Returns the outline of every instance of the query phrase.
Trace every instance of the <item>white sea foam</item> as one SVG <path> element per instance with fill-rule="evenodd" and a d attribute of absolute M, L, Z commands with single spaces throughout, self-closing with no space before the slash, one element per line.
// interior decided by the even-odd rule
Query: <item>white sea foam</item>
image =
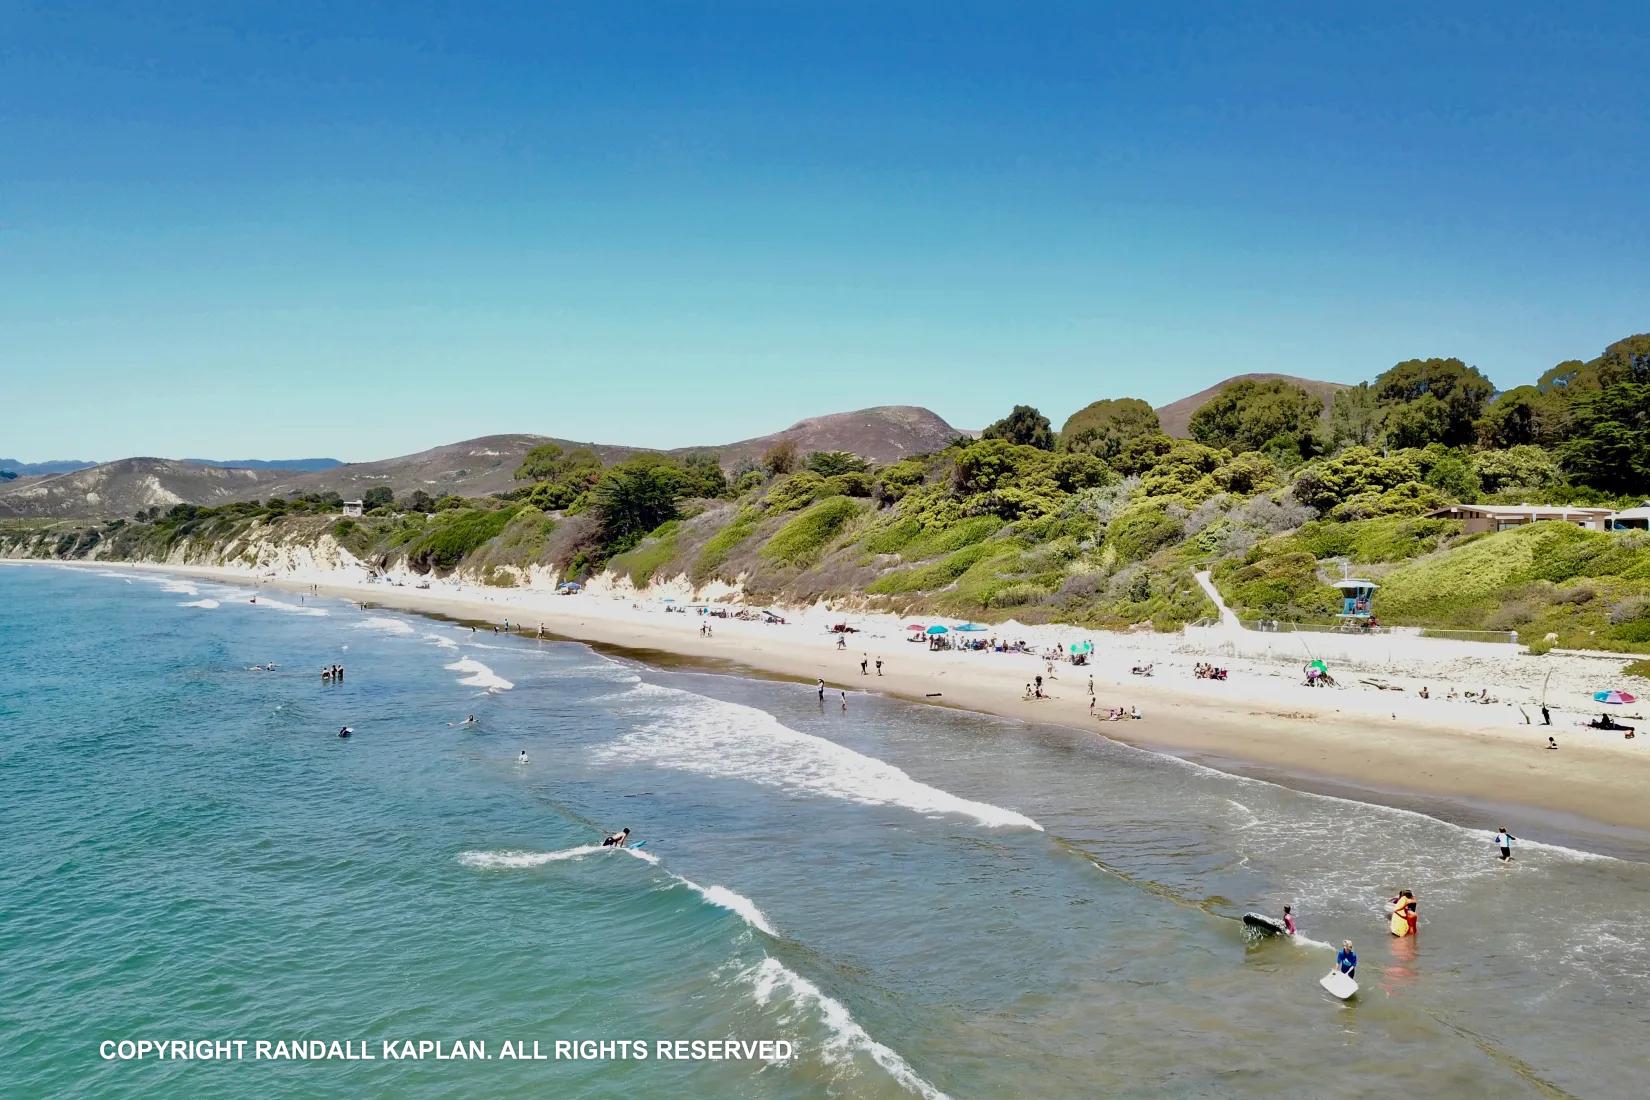
<path fill-rule="evenodd" d="M 798 793 L 838 798 L 866 805 L 900 806 L 924 815 L 957 814 L 989 827 L 1021 827 L 1042 831 L 1039 823 L 1013 810 L 963 798 L 915 780 L 899 768 L 826 739 L 794 730 L 760 709 L 641 682 L 615 700 L 632 705 L 640 721 L 638 729 L 595 751 L 598 760 L 646 764 L 718 777 L 733 777 Z"/>
<path fill-rule="evenodd" d="M 845 1006 L 825 994 L 815 985 L 771 958 L 766 958 L 745 975 L 752 983 L 757 1003 L 767 1007 L 779 994 L 799 1010 L 816 1014 L 826 1031 L 826 1038 L 819 1051 L 828 1062 L 840 1064 L 848 1062 L 857 1051 L 867 1055 L 903 1087 L 926 1100 L 947 1100 L 946 1095 L 921 1077 L 894 1051 L 872 1038 L 853 1018 Z"/>
<path fill-rule="evenodd" d="M 583 845 L 567 849 L 548 852 L 514 851 L 467 851 L 459 854 L 459 861 L 466 866 L 487 870 L 532 868 L 554 862 L 576 860 L 609 850 L 599 845 Z"/>
<path fill-rule="evenodd" d="M 322 608 L 304 606 L 292 604 L 260 594 L 256 596 L 256 606 L 269 608 L 281 611 L 315 617 L 328 616 L 330 611 Z"/>
<path fill-rule="evenodd" d="M 181 580 L 166 580 L 161 583 L 162 590 L 171 593 L 198 596 L 201 590 L 195 585 Z"/>
<path fill-rule="evenodd" d="M 751 899 L 722 885 L 702 886 L 684 877 L 671 875 L 676 879 L 697 893 L 711 904 L 737 914 L 749 925 L 771 936 L 778 935 L 765 916 Z"/>
<path fill-rule="evenodd" d="M 459 683 L 469 686 L 479 687 L 491 692 L 508 691 L 515 685 L 510 681 L 496 674 L 487 665 L 465 656 L 456 662 L 443 666 L 447 670 L 467 673 L 459 679 Z"/>
<path fill-rule="evenodd" d="M 456 649 L 458 645 L 454 640 L 443 635 L 432 633 L 426 633 L 421 636 L 426 640 L 430 641 L 439 647 L 445 649 Z"/>
<path fill-rule="evenodd" d="M 394 618 L 374 616 L 355 624 L 357 629 L 371 629 L 394 635 L 409 635 L 415 632 L 413 626 L 403 620 Z"/>
<path fill-rule="evenodd" d="M 215 609 L 221 606 L 219 601 L 211 598 L 203 598 L 197 600 L 179 603 L 180 607 L 194 607 L 206 609 Z"/>

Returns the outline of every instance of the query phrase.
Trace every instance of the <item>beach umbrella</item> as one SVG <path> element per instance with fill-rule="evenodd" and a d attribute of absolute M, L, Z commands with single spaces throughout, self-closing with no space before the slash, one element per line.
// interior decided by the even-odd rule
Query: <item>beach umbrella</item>
<path fill-rule="evenodd" d="M 943 625 L 936 624 L 927 628 L 926 633 L 930 635 L 938 635 L 945 634 L 949 632 L 948 628 Z"/>
<path fill-rule="evenodd" d="M 920 624 L 912 624 L 907 627 L 907 631 L 922 631 L 926 628 Z"/>
<path fill-rule="evenodd" d="M 979 624 L 969 622 L 962 624 L 955 629 L 960 631 L 971 632 L 979 632 L 984 631 L 988 628 Z"/>
<path fill-rule="evenodd" d="M 1072 643 L 1069 648 L 1072 654 L 1088 653 L 1093 651 L 1093 642 L 1086 641 L 1082 643 Z"/>
<path fill-rule="evenodd" d="M 1636 697 L 1632 694 L 1617 690 L 1595 692 L 1593 696 L 1595 701 L 1607 704 L 1630 704 L 1636 702 Z"/>
<path fill-rule="evenodd" d="M 1329 672 L 1327 665 L 1323 660 L 1319 659 L 1309 663 L 1307 667 L 1325 673 Z"/>

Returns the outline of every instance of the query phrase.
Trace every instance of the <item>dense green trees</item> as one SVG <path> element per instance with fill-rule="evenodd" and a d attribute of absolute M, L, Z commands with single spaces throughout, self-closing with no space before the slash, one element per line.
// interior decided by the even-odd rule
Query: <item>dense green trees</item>
<path fill-rule="evenodd" d="M 982 438 L 1006 440 L 1011 443 L 1029 446 L 1044 450 L 1052 450 L 1056 444 L 1049 419 L 1032 406 L 1016 405 L 1007 416 L 986 427 L 982 433 Z"/>
<path fill-rule="evenodd" d="M 1131 440 L 1143 436 L 1161 434 L 1161 426 L 1155 411 L 1144 401 L 1137 398 L 1121 398 L 1096 401 L 1072 414 L 1060 430 L 1059 442 L 1062 449 L 1074 452 L 1090 454 L 1108 461 L 1116 457 Z"/>
<path fill-rule="evenodd" d="M 1385 411 L 1384 426 L 1388 444 L 1399 447 L 1419 447 L 1434 442 L 1456 447 L 1472 442 L 1475 436 L 1474 424 L 1495 388 L 1481 372 L 1453 357 L 1403 361 L 1378 376 L 1373 384 L 1377 403 Z"/>
<path fill-rule="evenodd" d="M 1366 446 L 1377 442 L 1381 429 L 1383 412 L 1373 387 L 1367 382 L 1361 382 L 1337 393 L 1331 401 L 1329 430 L 1332 442 L 1338 445 L 1346 444 Z"/>
<path fill-rule="evenodd" d="M 641 455 L 609 468 L 600 478 L 591 492 L 591 507 L 599 522 L 603 549 L 608 554 L 619 553 L 633 546 L 650 531 L 677 515 L 677 502 L 680 492 L 679 469 L 657 455 Z"/>
<path fill-rule="evenodd" d="M 862 473 L 869 469 L 869 463 L 859 456 L 847 451 L 834 450 L 810 452 L 804 461 L 804 466 L 826 478 L 841 474 Z"/>
<path fill-rule="evenodd" d="M 1262 380 L 1244 379 L 1224 388 L 1195 412 L 1187 427 L 1193 439 L 1211 446 L 1242 451 L 1264 451 L 1277 456 L 1311 457 L 1323 448 L 1317 434 L 1324 403 L 1297 385 L 1278 379 Z"/>

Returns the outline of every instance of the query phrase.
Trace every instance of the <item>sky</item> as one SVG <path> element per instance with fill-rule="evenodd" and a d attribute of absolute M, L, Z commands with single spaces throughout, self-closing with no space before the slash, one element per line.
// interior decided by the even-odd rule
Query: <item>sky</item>
<path fill-rule="evenodd" d="M 548 4 L 0 4 L 0 455 L 32 461 L 63 457 L 378 458 L 499 431 L 661 447 L 723 442 L 772 432 L 806 416 L 883 404 L 924 404 L 958 427 L 980 427 L 1024 402 L 1060 421 L 1090 400 L 1133 395 L 1161 405 L 1237 373 L 1266 370 L 1353 383 L 1409 357 L 1459 356 L 1508 388 L 1650 325 L 1649 7 L 1643 4 L 1268 4 L 625 2 Z"/>

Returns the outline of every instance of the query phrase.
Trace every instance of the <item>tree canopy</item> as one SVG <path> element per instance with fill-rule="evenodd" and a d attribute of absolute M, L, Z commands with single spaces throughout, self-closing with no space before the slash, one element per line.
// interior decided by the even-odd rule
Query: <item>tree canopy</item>
<path fill-rule="evenodd" d="M 1241 451 L 1264 451 L 1281 455 L 1291 452 L 1307 458 L 1323 449 L 1317 435 L 1323 409 L 1322 400 L 1298 386 L 1281 379 L 1258 380 L 1245 378 L 1224 388 L 1193 414 L 1188 429 L 1193 439 L 1210 446 Z"/>
<path fill-rule="evenodd" d="M 1378 376 L 1373 385 L 1378 404 L 1385 410 L 1385 431 L 1390 446 L 1418 447 L 1434 441 L 1456 447 L 1474 441 L 1474 425 L 1495 388 L 1481 372 L 1454 358 L 1431 358 L 1402 361 Z"/>
<path fill-rule="evenodd" d="M 981 436 L 987 439 L 1004 439 L 1011 443 L 1035 447 L 1044 450 L 1052 450 L 1056 444 L 1049 419 L 1032 406 L 1016 405 L 1007 416 L 986 427 Z"/>
<path fill-rule="evenodd" d="M 1096 401 L 1073 413 L 1062 427 L 1059 438 L 1061 449 L 1094 455 L 1105 460 L 1115 458 L 1131 440 L 1141 436 L 1161 433 L 1161 425 L 1155 412 L 1146 401 L 1136 398 L 1119 398 Z"/>

